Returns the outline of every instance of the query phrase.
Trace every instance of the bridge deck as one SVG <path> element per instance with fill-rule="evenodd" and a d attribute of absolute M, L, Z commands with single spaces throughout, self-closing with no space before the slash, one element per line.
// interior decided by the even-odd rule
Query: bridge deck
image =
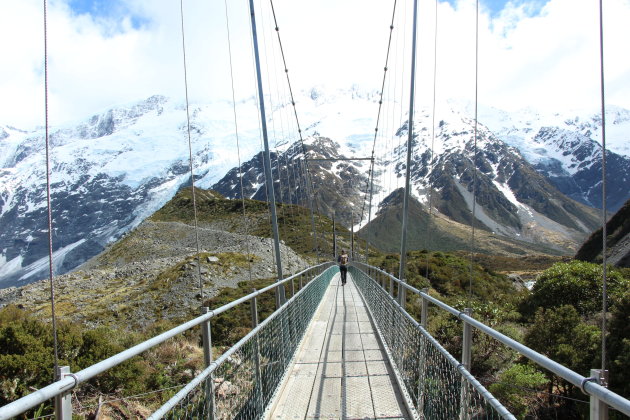
<path fill-rule="evenodd" d="M 269 415 L 268 419 L 367 419 L 408 419 L 409 417 L 385 353 L 377 338 L 363 302 L 349 274 L 347 284 L 342 287 L 338 273 L 332 280 L 310 325 L 292 368 L 285 380 Z"/>

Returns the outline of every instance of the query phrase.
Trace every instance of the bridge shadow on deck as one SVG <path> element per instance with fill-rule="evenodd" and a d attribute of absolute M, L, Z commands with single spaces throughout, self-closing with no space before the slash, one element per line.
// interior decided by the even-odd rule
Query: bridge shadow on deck
<path fill-rule="evenodd" d="M 409 419 L 407 411 L 385 353 L 377 337 L 361 297 L 349 273 L 347 285 L 342 287 L 338 273 L 333 278 L 311 323 L 302 344 L 268 415 L 267 419 Z"/>

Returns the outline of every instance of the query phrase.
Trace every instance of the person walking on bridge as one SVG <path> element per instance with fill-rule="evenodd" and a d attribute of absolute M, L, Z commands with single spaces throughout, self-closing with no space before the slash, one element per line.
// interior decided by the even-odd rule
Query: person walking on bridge
<path fill-rule="evenodd" d="M 349 259 L 348 255 L 345 250 L 342 249 L 341 253 L 338 257 L 337 261 L 339 265 L 340 272 L 342 285 L 346 285 L 347 275 L 347 266 Z"/>

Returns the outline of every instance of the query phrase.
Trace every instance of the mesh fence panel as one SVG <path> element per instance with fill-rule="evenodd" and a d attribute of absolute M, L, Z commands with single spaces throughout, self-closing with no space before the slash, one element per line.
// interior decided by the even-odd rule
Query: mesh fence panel
<path fill-rule="evenodd" d="M 406 392 L 418 413 L 426 419 L 499 419 L 504 418 L 489 402 L 493 397 L 473 378 L 462 367 L 448 352 L 426 333 L 395 301 L 385 289 L 360 269 L 351 266 L 350 271 L 355 282 L 366 300 L 383 341 L 386 343 Z"/>
<path fill-rule="evenodd" d="M 278 311 L 262 322 L 258 328 L 254 330 L 215 361 L 216 368 L 204 371 L 207 377 L 200 378 L 203 374 L 190 384 L 191 389 L 185 391 L 185 396 L 175 404 L 163 417 L 171 419 L 260 419 L 267 406 L 271 401 L 297 349 L 331 279 L 338 270 L 333 266 L 317 276 Z"/>

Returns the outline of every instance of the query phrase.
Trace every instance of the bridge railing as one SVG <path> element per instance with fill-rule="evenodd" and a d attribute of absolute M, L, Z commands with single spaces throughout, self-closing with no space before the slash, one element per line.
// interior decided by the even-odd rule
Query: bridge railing
<path fill-rule="evenodd" d="M 367 302 L 369 310 L 395 367 L 399 384 L 413 406 L 417 418 L 442 419 L 470 419 L 475 418 L 498 419 L 515 419 L 506 408 L 470 374 L 465 363 L 460 363 L 451 355 L 415 320 L 402 308 L 390 293 L 372 278 L 375 273 L 373 268 L 360 263 L 353 263 L 349 270 L 354 280 Z"/>
<path fill-rule="evenodd" d="M 592 369 L 590 377 L 585 377 L 474 319 L 467 310 L 461 311 L 449 306 L 428 294 L 428 289 L 419 290 L 378 268 L 354 261 L 350 271 L 370 304 L 370 308 L 384 340 L 388 345 L 410 398 L 414 401 L 416 410 L 429 418 L 477 418 L 480 413 L 491 406 L 493 411 L 506 418 L 501 405 L 470 373 L 472 338 L 471 328 L 477 329 L 579 388 L 590 397 L 590 419 L 606 419 L 608 406 L 630 416 L 630 401 L 599 384 L 601 372 Z M 461 363 L 456 360 L 426 332 L 429 304 L 433 304 L 461 320 L 463 324 Z M 419 323 L 409 315 L 400 304 L 406 292 L 416 293 L 422 299 L 421 319 Z M 437 384 L 436 378 L 441 375 L 447 385 L 440 385 L 437 392 L 430 389 Z M 448 401 L 455 401 L 459 391 L 459 401 L 456 405 L 459 415 L 455 415 L 455 406 L 448 406 Z M 457 388 L 457 376 L 467 381 L 468 385 Z M 445 408 L 450 415 L 441 416 L 435 412 Z M 462 401 L 471 406 L 466 413 Z M 436 352 L 441 354 L 442 360 L 435 357 Z M 487 400 L 481 402 L 479 395 Z M 424 359 L 428 363 L 418 363 Z M 418 351 L 411 351 L 411 346 Z"/>
<path fill-rule="evenodd" d="M 150 418 L 211 418 L 206 413 L 214 413 L 216 419 L 233 418 L 237 412 L 242 419 L 257 418 L 271 398 L 283 375 L 328 284 L 337 270 L 332 263 L 325 263 L 310 268 L 213 310 L 205 308 L 203 315 L 75 373 L 70 373 L 68 367 L 62 367 L 61 379 L 51 384 L 0 408 L 0 420 L 13 418 L 51 399 L 55 398 L 55 413 L 58 420 L 72 419 L 71 391 L 84 382 L 190 329 L 201 325 L 206 368 L 155 413 Z M 212 318 L 246 302 L 251 303 L 253 330 L 214 361 L 212 360 L 210 326 Z M 278 309 L 258 325 L 257 297 L 281 286 L 287 286 L 294 292 L 297 282 L 301 287 Z"/>

